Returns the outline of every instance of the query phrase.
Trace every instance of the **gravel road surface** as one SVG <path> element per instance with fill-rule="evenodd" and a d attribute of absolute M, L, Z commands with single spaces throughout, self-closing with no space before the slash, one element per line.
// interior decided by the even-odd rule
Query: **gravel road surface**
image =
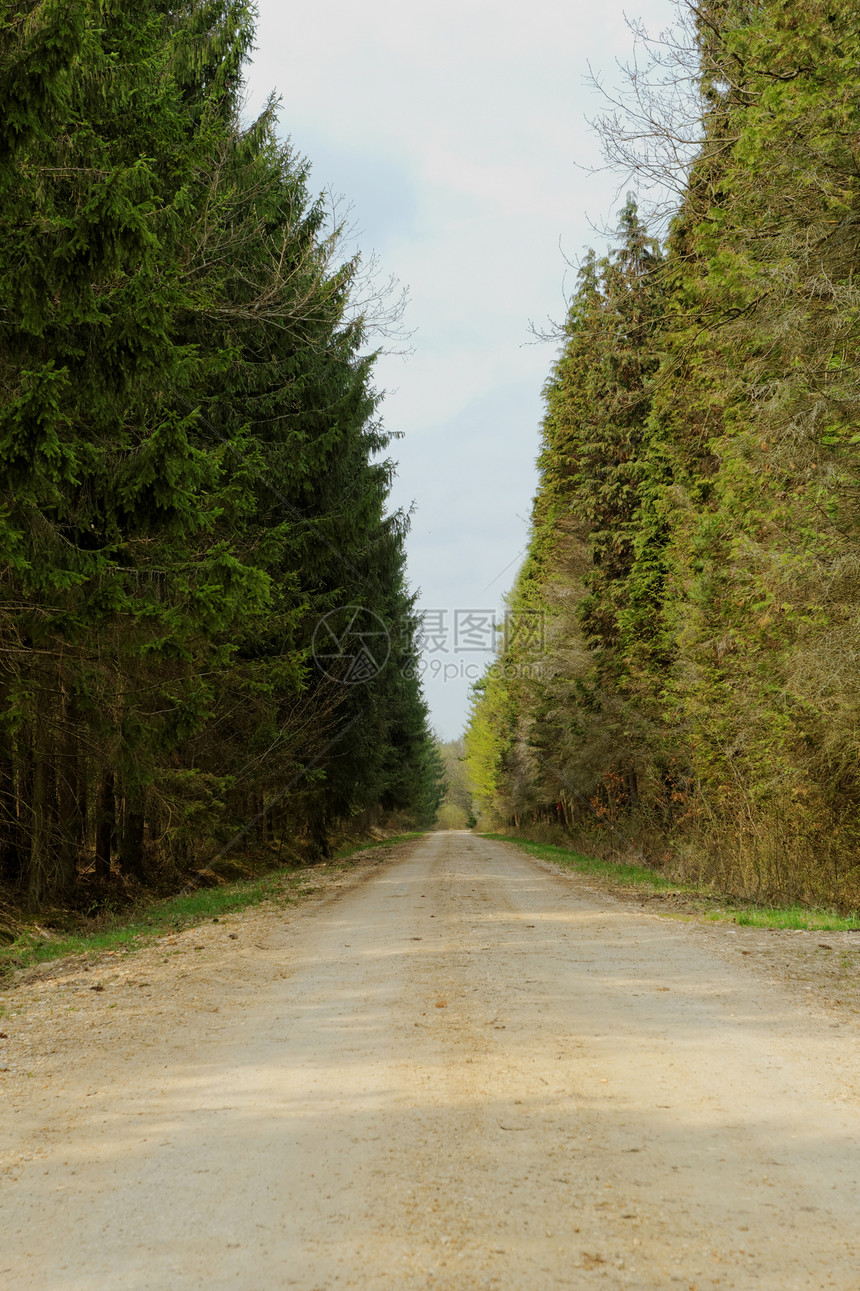
<path fill-rule="evenodd" d="M 133 956 L 73 962 L 33 975 L 5 994 L 0 1037 L 0 1283 L 16 1291 L 101 1291 L 419 1289 L 676 1288 L 860 1288 L 860 1051 L 856 1013 L 834 1009 L 780 972 L 779 936 L 668 919 L 529 859 L 511 845 L 452 831 L 434 835 L 354 872 L 306 906 L 286 911 L 260 908 L 165 939 Z M 848 934 L 802 934 L 852 966 L 860 956 Z M 845 993 L 857 976 L 844 970 Z"/>

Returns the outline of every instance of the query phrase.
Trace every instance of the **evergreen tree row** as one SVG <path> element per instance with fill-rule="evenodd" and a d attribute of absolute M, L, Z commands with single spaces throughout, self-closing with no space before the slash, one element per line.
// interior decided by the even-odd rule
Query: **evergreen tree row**
<path fill-rule="evenodd" d="M 563 346 L 549 379 L 530 551 L 510 598 L 513 613 L 543 615 L 546 645 L 539 660 L 513 639 L 477 691 L 466 743 L 484 816 L 528 828 L 551 821 L 572 831 L 592 850 L 637 851 L 651 861 L 739 892 L 857 905 L 860 900 L 860 692 L 860 347 L 856 274 L 860 256 L 860 106 L 856 77 L 860 40 L 855 7 L 843 0 L 708 1 L 691 6 L 702 139 L 664 248 L 649 238 L 629 200 L 614 251 L 585 259 L 566 323 Z"/>
<path fill-rule="evenodd" d="M 440 772 L 412 662 L 412 600 L 404 582 L 404 517 L 385 511 L 391 473 L 364 319 L 353 303 L 359 261 L 341 256 L 338 235 L 308 191 L 306 165 L 276 138 L 274 102 L 248 127 L 240 123 L 243 64 L 253 40 L 253 8 L 243 0 L 143 0 L 132 7 L 109 0 L 20 0 L 0 17 L 0 704 L 0 876 L 25 892 L 31 909 L 72 896 L 83 871 L 105 880 L 113 869 L 142 881 L 175 866 L 199 865 L 230 840 L 303 830 L 323 852 L 332 823 L 365 812 L 403 810 L 433 818 Z M 342 606 L 356 606 L 383 630 L 365 683 L 358 685 L 349 648 L 320 669 L 314 662 L 315 631 L 326 614 L 348 632 Z"/>

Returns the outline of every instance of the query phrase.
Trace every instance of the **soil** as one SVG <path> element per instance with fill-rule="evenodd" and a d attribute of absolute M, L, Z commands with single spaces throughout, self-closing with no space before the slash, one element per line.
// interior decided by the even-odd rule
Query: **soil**
<path fill-rule="evenodd" d="M 708 923 L 671 904 L 609 894 L 599 883 L 528 858 L 512 845 L 451 831 L 372 853 L 349 873 L 327 877 L 298 908 L 259 907 L 165 938 L 134 954 L 68 960 L 20 974 L 0 1000 L 0 1125 L 0 1277 L 8 1287 L 56 1291 L 292 1287 L 307 1291 L 410 1288 L 541 1290 L 545 1288 L 858 1288 L 860 1281 L 856 1219 L 860 1209 L 860 934 L 768 931 Z"/>

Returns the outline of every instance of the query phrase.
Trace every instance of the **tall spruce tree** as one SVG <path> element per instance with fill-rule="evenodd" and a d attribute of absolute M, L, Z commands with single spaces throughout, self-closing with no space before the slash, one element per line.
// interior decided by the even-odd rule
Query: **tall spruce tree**
<path fill-rule="evenodd" d="M 860 119 L 853 72 L 860 49 L 855 9 L 847 3 L 717 0 L 688 6 L 695 61 L 682 63 L 679 80 L 694 87 L 701 137 L 660 266 L 643 277 L 641 332 L 634 365 L 610 301 L 610 276 L 587 266 L 566 350 L 552 376 L 533 547 L 516 593 L 548 607 L 554 624 L 548 678 L 530 692 L 522 689 L 502 724 L 518 766 L 496 757 L 486 777 L 504 816 L 518 803 L 541 815 L 553 784 L 590 799 L 594 819 L 613 820 L 614 837 L 739 892 L 857 904 L 857 765 L 857 509 L 856 288 L 858 181 L 854 140 Z M 655 101 L 647 104 L 647 69 L 635 68 L 632 123 L 608 118 L 609 150 L 650 173 L 675 119 L 660 112 L 671 39 L 655 52 Z M 502 709 L 488 684 L 473 723 L 473 740 Z M 649 113 L 663 134 L 637 159 L 634 144 Z M 690 137 L 670 139 L 670 181 Z M 623 756 L 632 760 L 637 784 L 617 773 Z M 618 337 L 617 362 L 604 340 Z M 590 826 L 589 845 L 599 845 L 599 830 Z"/>
<path fill-rule="evenodd" d="M 31 907 L 73 893 L 77 873 L 91 858 L 104 878 L 115 856 L 126 874 L 143 880 L 158 843 L 163 862 L 188 861 L 249 818 L 271 825 L 267 804 L 282 804 L 280 825 L 324 830 L 331 820 L 390 797 L 401 802 L 406 767 L 419 778 L 429 734 L 421 697 L 388 671 L 360 695 L 314 670 L 313 626 L 328 609 L 356 602 L 392 623 L 409 607 L 402 586 L 403 518 L 385 515 L 390 464 L 377 459 L 388 440 L 378 421 L 363 321 L 351 304 L 358 262 L 339 262 L 339 231 L 324 228 L 324 209 L 307 194 L 307 167 L 275 138 L 274 103 L 248 128 L 239 127 L 242 66 L 253 36 L 251 5 L 224 0 L 136 6 L 34 2 L 8 9 L 0 25 L 0 351 L 3 580 L 0 785 L 3 875 L 27 887 Z"/>
<path fill-rule="evenodd" d="M 472 769 L 479 786 L 495 785 L 491 794 L 483 787 L 484 807 L 511 818 L 543 816 L 564 821 L 591 810 L 591 800 L 607 777 L 623 777 L 627 792 L 636 792 L 636 719 L 630 704 L 629 612 L 637 575 L 637 536 L 649 451 L 650 384 L 660 360 L 655 338 L 661 311 L 662 256 L 641 222 L 631 197 L 620 214 L 617 246 L 604 257 L 586 255 L 566 322 L 563 348 L 545 388 L 546 412 L 529 551 L 510 599 L 511 617 L 542 617 L 545 649 L 539 669 L 518 644 L 516 634 L 486 681 L 469 744 L 473 764 L 493 756 L 495 768 Z"/>

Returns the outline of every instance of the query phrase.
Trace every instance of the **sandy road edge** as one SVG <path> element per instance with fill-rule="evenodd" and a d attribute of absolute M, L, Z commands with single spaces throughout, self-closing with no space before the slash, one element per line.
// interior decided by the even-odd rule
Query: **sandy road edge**
<path fill-rule="evenodd" d="M 428 835 L 424 834 L 416 838 L 398 842 L 374 844 L 346 856 L 302 869 L 273 870 L 257 877 L 277 883 L 282 878 L 301 880 L 297 886 L 285 886 L 282 892 L 275 891 L 261 902 L 219 915 L 217 921 L 223 928 L 244 917 L 271 914 L 273 910 L 298 914 L 370 880 L 380 867 L 406 858 Z M 38 964 L 16 968 L 0 979 L 0 1015 L 7 996 L 17 995 L 22 988 L 82 971 L 97 971 L 124 962 L 158 948 L 160 944 L 209 927 L 214 920 L 202 913 L 179 928 L 151 934 L 118 950 L 86 950 Z"/>
<path fill-rule="evenodd" d="M 370 881 L 385 868 L 407 858 L 426 836 L 388 845 L 376 846 L 307 870 L 307 883 L 255 905 L 190 924 L 121 949 L 77 954 L 15 971 L 0 986 L 0 1105 L 9 1116 L 37 1106 L 41 1098 L 88 1062 L 94 1052 L 108 1049 L 130 1051 L 147 1042 L 153 1028 L 183 1024 L 202 1014 L 228 1013 L 242 992 L 283 972 L 285 942 L 320 909 Z M 17 1153 L 0 1153 L 0 1175 Z"/>
<path fill-rule="evenodd" d="M 832 932 L 754 927 L 713 920 L 687 900 L 676 900 L 659 892 L 642 891 L 598 874 L 585 874 L 532 854 L 518 844 L 530 841 L 513 838 L 503 840 L 534 864 L 585 892 L 634 912 L 687 925 L 706 942 L 710 950 L 784 988 L 806 1004 L 824 1010 L 829 1017 L 860 1028 L 860 933 Z"/>

